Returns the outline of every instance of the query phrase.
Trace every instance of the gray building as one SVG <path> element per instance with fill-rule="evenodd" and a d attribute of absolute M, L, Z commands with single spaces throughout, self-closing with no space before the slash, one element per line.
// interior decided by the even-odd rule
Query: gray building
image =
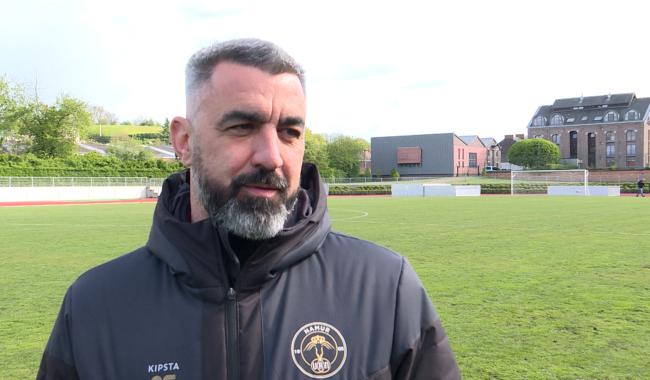
<path fill-rule="evenodd" d="M 617 94 L 561 99 L 556 99 L 552 105 L 545 105 L 538 108 L 528 125 L 528 138 L 543 138 L 551 141 L 559 146 L 562 158 L 566 161 L 574 161 L 581 162 L 583 167 L 590 168 L 641 168 L 650 166 L 650 98 L 637 98 L 634 93 Z"/>
<path fill-rule="evenodd" d="M 371 137 L 372 163 L 372 176 L 390 176 L 392 170 L 396 169 L 401 176 L 471 175 L 477 175 L 485 166 L 485 161 L 487 154 L 487 150 L 478 136 L 464 136 L 466 141 L 453 133 L 377 137 Z"/>

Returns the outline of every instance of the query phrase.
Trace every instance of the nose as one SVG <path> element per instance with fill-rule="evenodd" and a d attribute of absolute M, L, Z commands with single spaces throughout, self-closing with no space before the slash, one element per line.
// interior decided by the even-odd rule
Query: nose
<path fill-rule="evenodd" d="M 264 125 L 259 131 L 253 141 L 253 152 L 251 162 L 252 165 L 256 167 L 263 167 L 269 170 L 274 170 L 283 166 L 283 161 L 281 153 L 281 142 L 277 133 L 275 126 L 269 125 Z"/>

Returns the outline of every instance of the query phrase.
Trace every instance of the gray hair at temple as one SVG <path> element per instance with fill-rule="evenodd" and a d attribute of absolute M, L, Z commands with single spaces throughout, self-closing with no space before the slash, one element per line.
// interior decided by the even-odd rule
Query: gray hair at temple
<path fill-rule="evenodd" d="M 211 77 L 214 67 L 221 62 L 229 62 L 254 67 L 270 74 L 278 74 L 287 73 L 296 75 L 299 79 L 304 93 L 305 85 L 304 69 L 289 54 L 273 43 L 257 39 L 238 39 L 217 43 L 202 49 L 193 54 L 187 63 L 185 75 L 185 83 L 186 97 L 188 97 Z"/>

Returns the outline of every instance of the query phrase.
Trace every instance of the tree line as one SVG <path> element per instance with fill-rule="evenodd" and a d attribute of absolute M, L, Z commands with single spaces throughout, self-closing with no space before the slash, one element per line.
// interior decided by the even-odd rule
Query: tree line
<path fill-rule="evenodd" d="M 77 152 L 77 143 L 87 137 L 87 128 L 93 124 L 116 124 L 119 118 L 99 106 L 89 106 L 84 102 L 67 95 L 60 95 L 52 106 L 40 101 L 37 96 L 29 96 L 22 86 L 12 84 L 5 77 L 0 77 L 0 153 L 19 155 L 26 154 L 43 159 L 58 158 L 68 158 Z M 317 165 L 322 176 L 327 178 L 369 176 L 369 172 L 360 172 L 360 164 L 364 151 L 369 149 L 369 143 L 363 139 L 340 135 L 331 136 L 315 133 L 305 128 L 305 162 L 311 162 Z M 119 158 L 132 160 L 138 157 L 136 153 L 143 155 L 131 145 L 138 144 L 134 142 L 121 142 L 129 146 L 125 148 L 113 143 L 107 153 Z M 169 141 L 169 122 L 167 118 L 161 127 L 160 140 Z M 144 119 L 126 124 L 153 125 L 160 125 L 151 119 Z M 133 153 L 126 157 L 119 157 L 122 152 Z M 144 160 L 151 158 L 143 156 Z"/>

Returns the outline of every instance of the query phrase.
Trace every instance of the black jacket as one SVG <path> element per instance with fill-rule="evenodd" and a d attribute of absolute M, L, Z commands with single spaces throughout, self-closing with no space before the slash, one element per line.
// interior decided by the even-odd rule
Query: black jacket
<path fill-rule="evenodd" d="M 189 224 L 185 217 L 189 196 L 185 175 L 177 174 L 167 179 L 155 210 L 152 229 L 146 246 L 86 272 L 68 290 L 41 362 L 38 379 L 153 379 L 157 380 L 190 379 L 300 379 L 321 378 L 344 379 L 455 379 L 461 376 L 438 317 L 413 269 L 401 256 L 371 243 L 331 231 L 326 205 L 326 195 L 314 166 L 304 165 L 302 187 L 293 222 L 276 237 L 262 244 L 241 268 L 230 246 L 227 232 L 213 227 L 209 220 Z"/>

